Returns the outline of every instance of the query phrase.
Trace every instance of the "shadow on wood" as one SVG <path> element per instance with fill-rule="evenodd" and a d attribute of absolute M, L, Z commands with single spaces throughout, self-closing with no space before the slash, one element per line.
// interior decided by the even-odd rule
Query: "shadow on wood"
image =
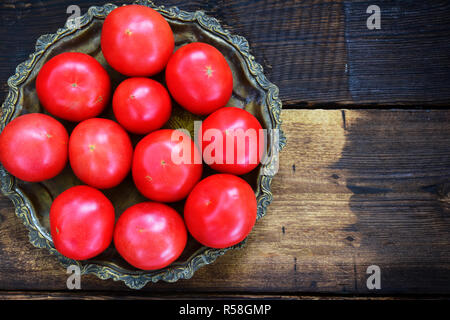
<path fill-rule="evenodd" d="M 367 278 L 366 269 L 369 265 L 377 265 L 382 269 L 381 293 L 431 292 L 436 293 L 448 293 L 450 280 L 450 216 L 448 211 L 449 199 L 450 156 L 449 113 L 420 111 L 414 112 L 384 111 L 371 112 L 361 111 L 347 112 L 346 139 L 341 158 L 331 167 L 340 170 L 347 187 L 353 194 L 349 200 L 349 207 L 356 217 L 356 221 L 343 229 L 351 234 L 348 239 L 355 248 L 353 255 L 355 267 L 355 291 L 360 292 L 369 292 L 365 282 Z"/>

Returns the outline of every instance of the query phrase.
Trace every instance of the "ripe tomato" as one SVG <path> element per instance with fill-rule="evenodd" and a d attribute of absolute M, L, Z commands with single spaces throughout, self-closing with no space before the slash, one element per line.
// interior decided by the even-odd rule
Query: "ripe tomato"
<path fill-rule="evenodd" d="M 152 132 L 141 140 L 136 146 L 133 158 L 132 169 L 132 173 L 135 184 L 138 190 L 146 197 L 152 200 L 162 202 L 174 202 L 184 199 L 201 177 L 202 171 L 202 165 L 200 152 L 190 137 L 180 131 L 168 129 L 163 129 Z"/>
<path fill-rule="evenodd" d="M 232 72 L 227 62 L 221 52 L 214 47 L 205 43 L 195 42 L 183 46 L 174 53 L 168 62 L 165 74 L 167 87 L 173 98 L 183 107 L 194 114 L 201 115 L 209 114 L 217 109 L 226 105 L 232 94 L 233 86 L 233 81 Z"/>
<path fill-rule="evenodd" d="M 177 259 L 184 249 L 187 242 L 187 232 L 182 218 L 175 210 L 164 204 L 153 202 L 144 202 L 135 205 L 127 209 L 119 218 L 116 225 L 114 233 L 114 243 L 117 250 L 122 257 L 129 263 L 137 268 L 145 270 L 153 270 L 162 268 L 168 265 Z"/>
<path fill-rule="evenodd" d="M 77 52 L 65 52 L 54 57 L 44 64 L 39 73 L 36 80 L 36 88 L 39 100 L 46 110 L 53 115 L 62 119 L 77 122 L 99 115 L 104 109 L 108 102 L 110 97 L 111 87 L 109 76 L 100 63 L 94 58 L 86 54 Z"/>
<path fill-rule="evenodd" d="M 129 76 L 150 76 L 160 72 L 166 65 L 174 49 L 174 38 L 173 33 L 168 23 L 161 14 L 151 8 L 141 5 L 129 5 L 116 8 L 107 16 L 104 22 L 101 35 L 101 46 L 103 54 L 106 60 L 114 69 L 123 74 Z"/>
<path fill-rule="evenodd" d="M 31 182 L 38 182 L 52 178 L 61 172 L 67 162 L 68 155 L 67 146 L 69 138 L 66 130 L 62 124 L 53 118 L 47 115 L 39 113 L 33 113 L 20 116 L 8 123 L 0 135 L 0 161 L 8 172 L 19 179 Z"/>
<path fill-rule="evenodd" d="M 80 180 L 89 185 L 101 189 L 110 188 L 116 186 L 123 180 L 130 170 L 133 152 L 133 148 L 129 137 L 125 130 L 118 124 L 112 120 L 99 118 L 92 118 L 79 123 L 74 129 L 69 139 L 69 161 L 74 173 Z"/>
<path fill-rule="evenodd" d="M 146 134 L 162 127 L 169 120 L 172 108 L 171 105 L 171 99 L 165 87 L 158 82 L 148 78 L 136 77 L 124 80 L 116 89 L 113 98 L 113 108 L 114 114 L 118 122 L 128 131 L 137 134 Z"/>
<path fill-rule="evenodd" d="M 114 208 L 112 204 L 109 200 L 103 193 L 96 189 L 88 186 L 76 186 L 68 189 L 55 198 L 50 209 L 50 228 L 51 234 L 56 250 L 68 258 L 78 260 L 85 260 L 96 256 L 105 250 L 110 244 L 112 240 L 115 219 Z"/>
<path fill-rule="evenodd" d="M 225 248 L 236 244 L 245 239 L 252 229 L 256 221 L 257 207 L 256 198 L 254 192 L 248 183 L 241 178 L 234 175 L 226 174 L 215 174 L 204 179 L 197 184 L 189 195 L 186 201 L 184 211 L 184 217 L 187 228 L 193 237 L 202 244 L 209 247 L 218 248 Z"/>
<path fill-rule="evenodd" d="M 264 133 L 261 125 L 257 119 L 250 113 L 242 109 L 234 107 L 226 107 L 218 110 L 207 117 L 203 122 L 201 127 L 202 145 L 202 152 L 204 161 L 214 169 L 220 172 L 229 173 L 240 175 L 247 173 L 257 167 L 261 160 L 264 150 Z"/>

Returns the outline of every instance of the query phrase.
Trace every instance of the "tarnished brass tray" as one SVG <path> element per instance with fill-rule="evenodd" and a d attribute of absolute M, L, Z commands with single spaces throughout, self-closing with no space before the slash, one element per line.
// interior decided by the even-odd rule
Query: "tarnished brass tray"
<path fill-rule="evenodd" d="M 200 41 L 212 44 L 224 54 L 232 69 L 234 80 L 233 96 L 227 105 L 244 108 L 256 116 L 264 128 L 269 130 L 270 139 L 268 144 L 266 161 L 255 170 L 244 177 L 254 188 L 258 203 L 257 219 L 263 217 L 272 199 L 271 182 L 278 165 L 278 153 L 285 144 L 285 138 L 280 129 L 280 115 L 282 104 L 278 97 L 278 88 L 267 80 L 260 64 L 256 63 L 250 52 L 249 45 L 245 38 L 231 34 L 222 28 L 217 19 L 208 16 L 201 11 L 189 12 L 172 7 L 157 6 L 149 1 L 141 0 L 134 3 L 149 6 L 161 13 L 169 23 L 175 35 L 175 43 L 176 49 L 185 43 Z M 202 246 L 192 238 L 188 238 L 188 244 L 181 257 L 167 268 L 149 272 L 136 269 L 125 262 L 118 254 L 112 245 L 103 253 L 97 257 L 86 261 L 75 261 L 64 257 L 55 250 L 49 231 L 49 209 L 53 199 L 69 187 L 82 184 L 74 175 L 68 165 L 62 173 L 53 179 L 38 183 L 27 183 L 13 177 L 0 166 L 1 191 L 13 201 L 16 214 L 21 219 L 28 230 L 30 242 L 38 248 L 46 248 L 66 267 L 73 265 L 79 266 L 82 274 L 94 274 L 103 279 L 122 280 L 129 288 L 140 289 L 149 282 L 165 281 L 170 282 L 191 278 L 197 269 L 214 261 L 230 249 L 242 248 L 245 241 L 226 249 L 214 249 Z M 30 55 L 28 60 L 17 66 L 15 74 L 8 79 L 9 93 L 2 106 L 1 121 L 1 130 L 13 119 L 22 114 L 34 112 L 45 112 L 39 103 L 35 89 L 35 79 L 42 65 L 55 55 L 68 51 L 77 51 L 86 53 L 96 58 L 106 69 L 110 75 L 114 89 L 125 77 L 112 70 L 105 61 L 100 48 L 100 35 L 104 19 L 117 5 L 106 4 L 102 6 L 90 7 L 87 13 L 79 18 L 79 28 L 73 28 L 73 19 L 55 33 L 41 36 L 37 41 L 34 53 Z M 103 191 L 111 200 L 115 207 L 117 216 L 131 205 L 146 200 L 136 191 L 130 174 L 122 184 L 115 188 Z M 175 105 L 172 117 L 166 127 L 183 128 L 193 132 L 193 121 L 199 119 Z M 100 116 L 113 118 L 111 106 Z M 182 215 L 183 201 L 172 205 Z M 75 124 L 63 122 L 70 133 Z M 164 83 L 164 76 L 160 73 L 155 78 Z M 214 172 L 205 166 L 205 176 Z M 130 136 L 135 144 L 141 136 Z"/>

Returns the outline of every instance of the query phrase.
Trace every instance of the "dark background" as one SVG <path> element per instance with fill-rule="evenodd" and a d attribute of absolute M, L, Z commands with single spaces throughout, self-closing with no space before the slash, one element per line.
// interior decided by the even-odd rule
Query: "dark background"
<path fill-rule="evenodd" d="M 203 10 L 208 14 L 217 18 L 230 32 L 246 37 L 251 46 L 251 50 L 257 61 L 262 64 L 269 79 L 279 86 L 284 108 L 383 105 L 447 105 L 450 101 L 450 14 L 450 1 L 444 1 L 300 1 L 272 0 L 250 1 L 172 1 L 155 1 L 168 6 L 176 5 L 187 11 Z M 103 5 L 104 1 L 69 0 L 27 1 L 3 0 L 0 5 L 0 77 L 2 85 L 0 99 L 4 98 L 6 90 L 5 80 L 14 73 L 15 66 L 26 59 L 34 49 L 34 43 L 40 35 L 54 32 L 65 23 L 67 6 L 74 4 L 79 5 L 83 14 L 91 5 Z M 367 6 L 377 4 L 381 9 L 381 30 L 368 30 L 365 23 L 370 14 L 366 13 Z M 108 1 L 117 4 L 129 3 L 133 1 Z"/>

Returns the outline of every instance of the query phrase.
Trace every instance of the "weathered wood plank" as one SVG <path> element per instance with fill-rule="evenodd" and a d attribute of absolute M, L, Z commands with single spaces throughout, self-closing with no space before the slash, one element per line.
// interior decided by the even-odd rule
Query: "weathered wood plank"
<path fill-rule="evenodd" d="M 368 265 L 378 265 L 381 269 L 381 289 L 375 292 L 381 295 L 396 293 L 433 294 L 450 294 L 450 214 L 445 184 L 450 177 L 450 111 L 351 110 L 284 110 L 282 116 L 288 143 L 281 155 L 279 172 L 273 182 L 274 200 L 265 217 L 257 223 L 244 249 L 226 254 L 215 263 L 199 270 L 192 279 L 170 284 L 161 282 L 147 285 L 141 293 L 244 293 L 299 294 L 310 293 L 333 294 L 373 294 L 366 286 Z M 64 269 L 44 250 L 34 248 L 28 241 L 25 229 L 13 212 L 10 201 L 0 196 L 0 290 L 65 290 L 67 276 Z M 127 290 L 123 284 L 110 281 L 102 281 L 93 276 L 83 276 L 81 282 L 82 290 L 117 291 Z"/>
<path fill-rule="evenodd" d="M 168 6 L 176 5 L 185 10 L 203 10 L 208 14 L 217 18 L 230 32 L 246 37 L 257 62 L 262 64 L 269 79 L 280 87 L 280 96 L 286 108 L 345 105 L 349 107 L 359 107 L 363 104 L 409 105 L 413 107 L 424 105 L 433 106 L 450 104 L 450 58 L 449 54 L 450 18 L 450 3 L 446 1 L 383 1 L 378 3 L 381 9 L 381 30 L 368 30 L 366 24 L 368 16 L 366 9 L 373 2 L 334 0 L 281 1 L 271 0 L 260 1 L 220 0 L 213 1 L 195 0 L 184 1 L 166 0 L 154 2 Z M 16 65 L 25 60 L 34 49 L 35 41 L 40 35 L 54 32 L 65 23 L 67 6 L 74 4 L 71 0 L 27 1 L 6 0 L 0 4 L 0 102 L 7 93 L 6 79 L 14 73 Z M 92 5 L 102 5 L 104 1 L 77 0 L 83 14 Z M 131 3 L 133 0 L 113 0 L 106 1 L 118 4 Z"/>
<path fill-rule="evenodd" d="M 450 100 L 450 84 L 449 80 L 450 62 L 450 17 L 448 13 L 450 9 L 450 1 L 435 1 L 431 2 L 394 0 L 377 2 L 369 1 L 345 1 L 344 5 L 345 27 L 345 36 L 348 67 L 348 88 L 352 101 L 379 104 L 406 104 L 420 101 L 447 104 Z M 367 8 L 376 3 L 380 9 L 380 29 L 369 30 L 365 24 L 370 14 L 366 13 Z"/>
<path fill-rule="evenodd" d="M 52 291 L 45 292 L 39 291 L 0 291 L 0 300 L 44 300 L 48 301 L 53 300 L 95 300 L 148 301 L 152 300 L 156 303 L 166 303 L 173 308 L 173 300 L 177 300 L 184 303 L 197 300 L 202 302 L 207 301 L 213 301 L 219 304 L 223 301 L 248 300 L 263 300 L 268 304 L 282 304 L 288 302 L 296 303 L 298 301 L 319 301 L 323 300 L 330 301 L 344 301 L 348 300 L 357 301 L 401 301 L 416 300 L 418 297 L 406 296 L 382 296 L 364 295 L 356 296 L 334 295 L 315 295 L 311 294 L 307 295 L 267 294 L 226 294 L 214 293 L 192 294 L 188 297 L 184 294 L 170 294 L 159 293 L 155 295 L 148 293 L 137 292 L 137 293 L 128 292 L 124 294 L 107 292 L 92 292 L 86 293 L 82 292 Z M 448 300 L 448 296 L 427 296 L 419 296 L 418 298 L 424 300 Z"/>

